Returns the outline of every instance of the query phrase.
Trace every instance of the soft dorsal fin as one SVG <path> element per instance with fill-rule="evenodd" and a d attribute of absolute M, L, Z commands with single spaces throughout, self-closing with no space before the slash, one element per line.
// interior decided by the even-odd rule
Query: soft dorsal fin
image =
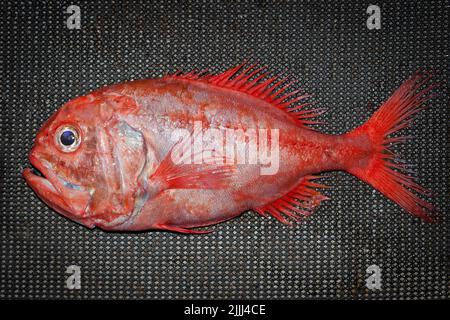
<path fill-rule="evenodd" d="M 275 107 L 288 112 L 295 120 L 298 125 L 305 127 L 310 124 L 317 124 L 323 122 L 312 119 L 326 112 L 326 108 L 316 108 L 308 110 L 301 110 L 305 107 L 312 104 L 303 101 L 311 96 L 307 94 L 301 94 L 299 89 L 291 91 L 287 90 L 296 82 L 287 77 L 277 76 L 279 75 L 271 76 L 266 67 L 261 67 L 257 64 L 249 64 L 246 62 L 216 75 L 210 73 L 206 70 L 200 71 L 196 70 L 186 73 L 178 71 L 173 74 L 165 76 L 164 78 L 181 79 L 204 82 L 212 85 L 242 92 L 263 100 L 271 104 Z"/>
<path fill-rule="evenodd" d="M 254 208 L 255 211 L 264 216 L 267 216 L 267 212 L 281 222 L 287 224 L 291 224 L 289 220 L 284 217 L 284 215 L 296 221 L 311 214 L 316 207 L 324 200 L 328 200 L 330 199 L 312 188 L 326 188 L 327 186 L 313 182 L 311 181 L 322 177 L 309 175 L 302 178 L 299 184 L 292 190 L 280 198 L 262 207 Z"/>

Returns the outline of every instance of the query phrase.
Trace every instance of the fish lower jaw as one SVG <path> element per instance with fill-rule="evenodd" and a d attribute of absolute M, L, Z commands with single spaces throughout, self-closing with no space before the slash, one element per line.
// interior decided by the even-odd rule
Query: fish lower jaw
<path fill-rule="evenodd" d="M 74 190 L 83 191 L 86 189 L 81 186 L 76 184 L 75 184 L 64 179 L 57 175 L 58 176 L 56 176 L 59 181 L 64 187 L 69 188 Z M 94 191 L 90 191 L 91 194 Z"/>
<path fill-rule="evenodd" d="M 93 227 L 88 216 L 86 216 L 86 210 L 92 196 L 92 191 L 75 184 L 69 182 L 52 172 L 49 165 L 44 162 L 39 161 L 36 157 L 30 155 L 30 162 L 36 170 L 26 168 L 23 172 L 23 176 L 29 185 L 41 199 L 50 207 L 64 216 L 79 223 L 91 228 Z"/>

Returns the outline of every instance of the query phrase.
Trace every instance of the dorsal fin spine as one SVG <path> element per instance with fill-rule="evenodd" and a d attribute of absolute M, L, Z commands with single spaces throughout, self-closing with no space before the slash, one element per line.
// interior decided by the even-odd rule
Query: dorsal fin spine
<path fill-rule="evenodd" d="M 242 92 L 267 102 L 271 104 L 275 107 L 283 110 L 290 114 L 292 118 L 299 126 L 309 128 L 305 125 L 311 124 L 322 123 L 319 121 L 312 121 L 307 119 L 313 118 L 323 113 L 326 109 L 314 109 L 306 113 L 299 113 L 298 110 L 310 104 L 308 103 L 297 105 L 298 102 L 310 97 L 308 94 L 298 95 L 301 89 L 297 89 L 287 93 L 286 90 L 292 86 L 295 81 L 281 74 L 269 77 L 269 73 L 266 66 L 260 67 L 257 63 L 249 64 L 245 62 L 217 75 L 210 74 L 207 70 L 193 70 L 183 74 L 180 70 L 171 75 L 165 76 L 165 78 L 172 78 L 196 81 L 208 83 L 212 85 Z"/>
<path fill-rule="evenodd" d="M 252 72 L 245 77 L 244 86 L 244 90 L 248 90 L 253 84 L 249 80 L 257 74 L 263 71 L 267 67 L 261 67 Z"/>
<path fill-rule="evenodd" d="M 238 88 L 240 83 L 240 82 L 245 83 L 245 81 L 249 79 L 251 76 L 250 77 L 247 75 L 249 71 L 250 71 L 257 65 L 251 65 L 241 73 L 235 78 L 233 82 L 234 82 L 234 86 Z"/>
<path fill-rule="evenodd" d="M 273 85 L 271 93 L 267 98 L 273 101 L 275 100 L 275 98 L 283 92 L 289 84 L 286 84 L 280 88 L 280 86 L 285 82 L 290 80 L 286 77 L 285 77 L 283 78 L 282 78 L 277 82 Z"/>
<path fill-rule="evenodd" d="M 289 105 L 290 103 L 290 101 L 286 102 L 283 103 L 283 101 L 287 100 L 293 96 L 294 96 L 300 92 L 300 91 L 301 90 L 297 89 L 276 99 L 275 101 L 274 99 L 274 103 L 279 105 L 280 106 L 284 107 Z M 298 96 L 297 98 L 299 98 Z"/>

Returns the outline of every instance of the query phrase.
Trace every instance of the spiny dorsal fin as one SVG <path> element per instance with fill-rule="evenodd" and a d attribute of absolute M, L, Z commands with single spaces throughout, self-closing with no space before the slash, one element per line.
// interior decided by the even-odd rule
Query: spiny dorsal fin
<path fill-rule="evenodd" d="M 312 188 L 326 188 L 327 186 L 313 182 L 311 181 L 322 177 L 309 175 L 304 177 L 296 187 L 282 197 L 262 207 L 254 208 L 255 211 L 266 217 L 267 213 L 274 217 L 281 222 L 287 224 L 291 224 L 289 220 L 284 217 L 285 216 L 294 220 L 298 221 L 302 218 L 309 216 L 320 203 L 325 200 L 329 200 L 330 199 Z"/>
<path fill-rule="evenodd" d="M 196 70 L 186 73 L 179 71 L 165 77 L 168 78 L 180 79 L 205 82 L 209 84 L 242 92 L 263 100 L 282 110 L 288 112 L 296 121 L 300 126 L 309 128 L 306 125 L 322 123 L 323 122 L 312 119 L 326 112 L 326 108 L 316 108 L 308 110 L 302 110 L 303 108 L 312 104 L 303 101 L 311 96 L 307 94 L 301 94 L 299 89 L 290 92 L 286 92 L 295 82 L 288 77 L 276 76 L 271 76 L 266 67 L 260 67 L 257 63 L 251 64 L 246 62 L 216 75 L 210 73 L 206 70 L 200 71 Z"/>

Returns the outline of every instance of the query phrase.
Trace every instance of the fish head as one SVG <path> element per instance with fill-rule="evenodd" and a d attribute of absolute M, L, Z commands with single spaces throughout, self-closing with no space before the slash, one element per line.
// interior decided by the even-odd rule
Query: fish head
<path fill-rule="evenodd" d="M 46 204 L 57 212 L 70 219 L 90 228 L 97 226 L 108 226 L 120 223 L 131 214 L 134 208 L 134 197 L 139 191 L 139 176 L 145 165 L 145 146 L 142 134 L 131 127 L 125 122 L 118 119 L 121 110 L 116 109 L 117 105 L 103 98 L 99 99 L 89 95 L 73 100 L 62 106 L 41 128 L 36 136 L 34 144 L 29 154 L 29 161 L 40 174 L 29 168 L 24 170 L 23 175 L 27 183 Z"/>

